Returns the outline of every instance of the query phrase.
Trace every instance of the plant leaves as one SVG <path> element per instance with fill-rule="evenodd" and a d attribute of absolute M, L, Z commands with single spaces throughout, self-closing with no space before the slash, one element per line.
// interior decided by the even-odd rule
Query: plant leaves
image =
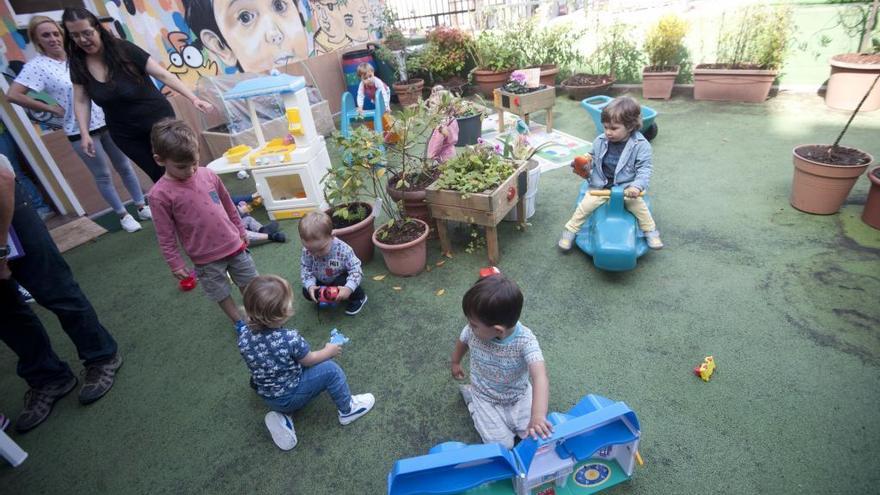
<path fill-rule="evenodd" d="M 442 267 L 445 264 L 446 260 L 441 260 L 437 262 L 434 264 L 438 267 Z"/>
<path fill-rule="evenodd" d="M 441 296 L 445 294 L 445 289 L 439 289 L 436 293 L 435 292 L 436 296 Z"/>
<path fill-rule="evenodd" d="M 387 276 L 384 274 L 380 274 L 382 275 L 377 275 L 371 278 L 375 281 L 381 281 Z"/>

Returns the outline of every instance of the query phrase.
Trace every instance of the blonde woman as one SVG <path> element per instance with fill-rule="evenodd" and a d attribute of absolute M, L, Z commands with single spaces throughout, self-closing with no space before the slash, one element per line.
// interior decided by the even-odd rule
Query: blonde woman
<path fill-rule="evenodd" d="M 140 223 L 127 212 L 113 184 L 110 165 L 116 170 L 138 209 L 138 215 L 141 220 L 148 220 L 152 217 L 149 207 L 145 205 L 144 195 L 135 171 L 127 157 L 116 145 L 111 138 L 105 123 L 103 111 L 92 103 L 88 132 L 94 143 L 95 153 L 91 156 L 84 151 L 82 138 L 73 110 L 73 87 L 70 77 L 66 53 L 63 44 L 63 34 L 57 23 L 49 17 L 37 15 L 31 18 L 28 27 L 28 35 L 40 54 L 26 64 L 10 87 L 7 96 L 10 101 L 33 110 L 52 113 L 63 120 L 63 129 L 76 153 L 86 165 L 93 176 L 97 189 L 104 199 L 119 217 L 124 231 L 133 232 L 141 229 Z M 59 104 L 51 106 L 27 95 L 28 91 L 45 91 Z"/>

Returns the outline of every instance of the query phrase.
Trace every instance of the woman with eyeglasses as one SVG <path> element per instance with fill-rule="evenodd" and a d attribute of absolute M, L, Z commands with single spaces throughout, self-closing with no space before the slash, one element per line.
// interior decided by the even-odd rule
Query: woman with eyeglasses
<path fill-rule="evenodd" d="M 141 229 L 141 225 L 125 208 L 114 186 L 110 165 L 117 171 L 137 208 L 140 220 L 151 220 L 150 208 L 145 205 L 144 194 L 134 169 L 129 160 L 112 140 L 107 130 L 103 111 L 92 103 L 90 110 L 90 119 L 88 123 L 88 134 L 92 140 L 95 152 L 90 156 L 84 152 L 81 133 L 73 112 L 73 88 L 63 43 L 63 34 L 59 25 L 48 16 L 36 15 L 29 20 L 27 33 L 40 55 L 27 62 L 11 85 L 7 97 L 12 102 L 33 110 L 50 113 L 62 119 L 63 129 L 73 148 L 92 174 L 98 191 L 118 216 L 124 231 L 133 232 Z M 29 96 L 28 91 L 44 91 L 56 101 L 57 105 L 50 105 Z"/>
<path fill-rule="evenodd" d="M 91 156 L 95 153 L 94 143 L 88 133 L 90 114 L 89 99 L 101 107 L 105 114 L 108 128 L 114 142 L 155 182 L 163 175 L 163 171 L 154 160 L 150 142 L 150 134 L 153 124 L 165 118 L 175 116 L 172 107 L 150 78 L 155 78 L 190 100 L 196 108 L 203 112 L 212 111 L 212 105 L 200 99 L 175 76 L 162 67 L 145 51 L 130 42 L 115 37 L 103 27 L 95 15 L 84 8 L 66 8 L 61 16 L 65 31 L 64 47 L 68 57 L 74 92 L 74 107 L 85 153 Z"/>

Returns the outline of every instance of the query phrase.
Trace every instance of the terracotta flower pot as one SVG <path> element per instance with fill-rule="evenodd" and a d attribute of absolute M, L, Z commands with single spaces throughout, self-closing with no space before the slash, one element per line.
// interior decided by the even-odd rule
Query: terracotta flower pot
<path fill-rule="evenodd" d="M 412 78 L 405 82 L 394 83 L 393 86 L 394 90 L 398 97 L 398 101 L 401 106 L 409 106 L 418 103 L 420 97 L 421 97 L 424 84 L 424 79 Z"/>
<path fill-rule="evenodd" d="M 765 101 L 769 93 L 771 86 L 777 75 L 777 71 L 773 70 L 721 69 L 707 68 L 698 65 L 694 72 L 694 99 L 701 100 L 744 102 L 758 103 Z"/>
<path fill-rule="evenodd" d="M 366 263 L 372 260 L 374 252 L 374 247 L 372 242 L 372 238 L 374 231 L 374 212 L 371 205 L 364 203 L 359 203 L 368 208 L 369 214 L 365 219 L 351 226 L 332 230 L 332 235 L 342 240 L 351 246 L 356 255 L 362 263 Z M 330 209 L 324 212 L 330 215 Z"/>
<path fill-rule="evenodd" d="M 487 98 L 491 98 L 493 94 L 494 89 L 500 87 L 506 83 L 513 70 L 497 71 L 477 69 L 473 71 L 474 77 L 474 81 L 479 91 Z"/>
<path fill-rule="evenodd" d="M 555 86 L 556 82 L 556 77 L 560 71 L 560 70 L 556 64 L 543 64 L 539 66 L 529 67 L 532 68 L 541 68 L 539 81 L 541 85 L 550 86 Z"/>
<path fill-rule="evenodd" d="M 565 90 L 569 98 L 573 100 L 580 101 L 588 97 L 605 93 L 607 89 L 611 87 L 616 80 L 609 75 L 575 74 L 562 82 L 561 85 Z M 589 83 L 582 82 L 585 78 L 593 81 Z"/>
<path fill-rule="evenodd" d="M 861 219 L 868 225 L 876 229 L 880 229 L 880 167 L 876 167 L 868 173 L 868 177 L 871 183 Z"/>
<path fill-rule="evenodd" d="M 794 172 L 790 202 L 793 207 L 801 211 L 816 214 L 832 214 L 838 212 L 858 178 L 873 161 L 873 157 L 866 153 L 869 158 L 869 162 L 862 165 L 842 165 L 826 164 L 803 157 L 798 151 L 812 145 L 801 145 L 793 149 Z"/>
<path fill-rule="evenodd" d="M 644 98 L 659 99 L 667 100 L 671 97 L 676 77 L 680 71 L 677 66 L 675 71 L 653 71 L 643 70 L 642 74 L 643 78 L 642 90 Z"/>
<path fill-rule="evenodd" d="M 868 90 L 875 78 L 880 72 L 880 54 L 846 54 L 836 56 L 830 59 L 831 73 L 827 85 L 825 100 L 826 105 L 832 108 L 851 111 L 855 109 Z M 880 85 L 876 85 L 862 106 L 860 112 L 874 111 L 880 108 Z"/>
<path fill-rule="evenodd" d="M 426 243 L 429 229 L 426 223 L 417 219 L 412 219 L 423 226 L 424 230 L 423 234 L 413 241 L 398 245 L 386 244 L 377 239 L 378 231 L 374 232 L 372 238 L 374 245 L 378 247 L 382 253 L 386 265 L 388 269 L 392 274 L 400 276 L 410 276 L 418 274 L 424 269 L 426 262 Z"/>
<path fill-rule="evenodd" d="M 429 238 L 436 238 L 436 224 L 433 218 L 430 214 L 427 203 L 425 201 L 426 193 L 425 188 L 408 191 L 402 191 L 395 188 L 391 187 L 390 182 L 396 182 L 394 177 L 386 186 L 386 190 L 390 197 L 396 202 L 403 201 L 405 216 L 424 221 L 430 228 Z"/>

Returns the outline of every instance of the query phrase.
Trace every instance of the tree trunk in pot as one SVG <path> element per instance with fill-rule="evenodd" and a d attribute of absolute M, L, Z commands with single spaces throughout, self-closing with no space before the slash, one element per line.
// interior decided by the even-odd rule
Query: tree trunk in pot
<path fill-rule="evenodd" d="M 393 187 L 389 184 L 386 184 L 386 190 L 390 197 L 396 202 L 403 201 L 405 216 L 420 220 L 429 226 L 429 239 L 437 238 L 436 228 L 436 224 L 433 218 L 430 214 L 427 203 L 425 202 L 426 192 L 424 188 L 410 191 L 402 191 Z M 396 182 L 393 178 L 391 182 Z"/>

